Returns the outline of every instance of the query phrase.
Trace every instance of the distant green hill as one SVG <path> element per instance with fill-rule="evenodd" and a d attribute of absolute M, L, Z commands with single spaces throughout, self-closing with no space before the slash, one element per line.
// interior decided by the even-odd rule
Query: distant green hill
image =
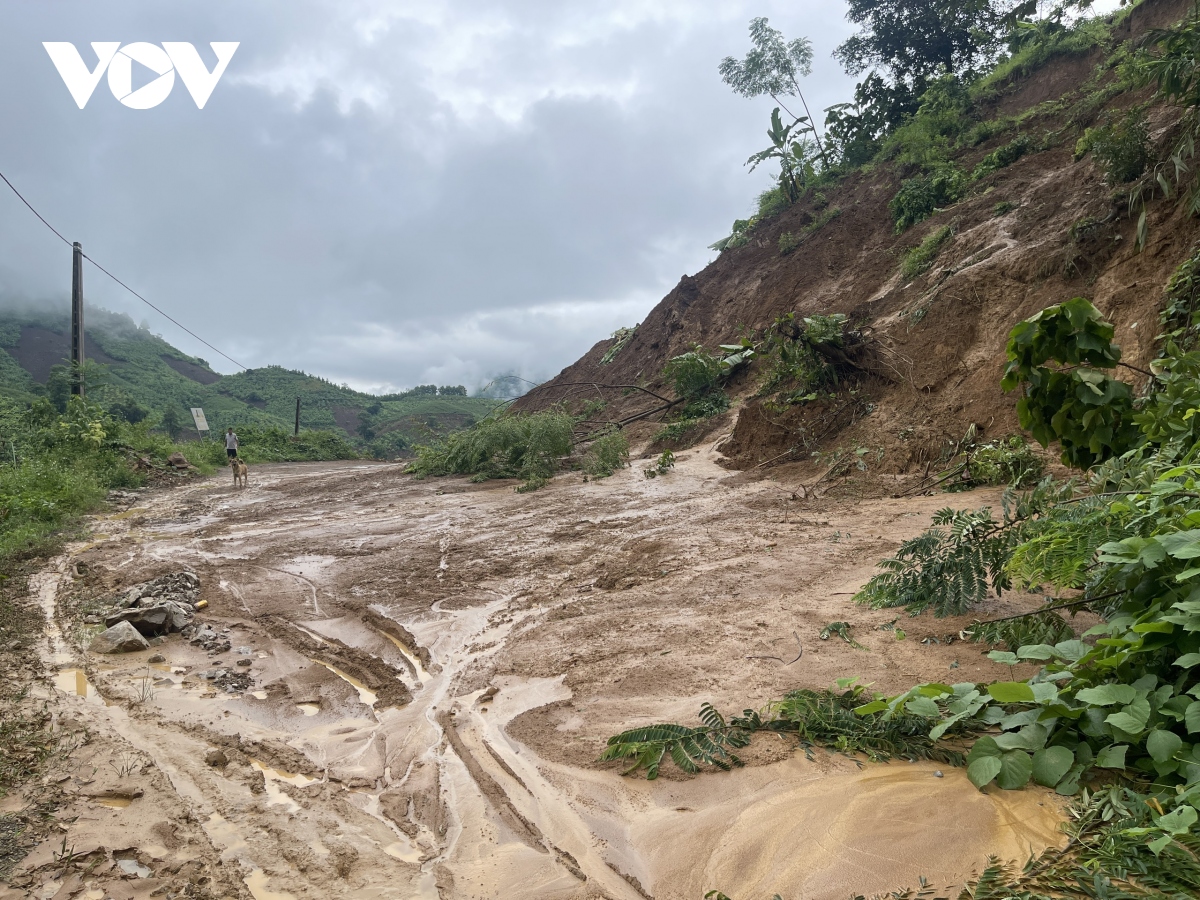
<path fill-rule="evenodd" d="M 184 426 L 183 435 L 194 434 L 189 408 L 202 407 L 213 431 L 249 424 L 293 427 L 296 398 L 301 398 L 301 428 L 338 430 L 364 448 L 389 457 L 431 437 L 469 426 L 495 408 L 497 400 L 467 397 L 462 387 L 420 386 L 404 393 L 380 396 L 362 393 L 302 372 L 271 365 L 225 377 L 212 370 L 204 359 L 188 356 L 125 316 L 89 307 L 84 347 L 88 359 L 98 364 L 106 402 L 122 407 L 134 418 L 147 414 L 170 425 L 173 419 Z M 69 354 L 69 316 L 40 310 L 0 310 L 0 395 L 27 401 L 38 396 L 58 397 L 64 389 L 64 370 L 58 369 Z"/>

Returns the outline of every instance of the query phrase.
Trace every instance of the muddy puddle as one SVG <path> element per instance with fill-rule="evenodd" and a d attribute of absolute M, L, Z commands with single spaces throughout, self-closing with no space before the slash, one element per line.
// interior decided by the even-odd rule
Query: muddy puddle
<path fill-rule="evenodd" d="M 858 675 L 886 692 L 931 679 L 987 680 L 1008 674 L 973 648 L 942 641 L 925 644 L 919 619 L 900 643 L 883 615 L 852 606 L 848 595 L 870 574 L 870 563 L 921 528 L 942 498 L 880 501 L 778 516 L 779 484 L 733 484 L 707 451 L 682 454 L 672 475 L 649 482 L 635 468 L 595 484 L 568 477 L 535 494 L 515 495 L 510 486 L 412 481 L 393 465 L 323 464 L 259 467 L 245 492 L 207 483 L 148 498 L 133 516 L 105 520 L 111 539 L 74 548 L 36 583 L 48 611 L 77 560 L 129 582 L 182 568 L 199 574 L 209 606 L 200 617 L 229 638 L 230 652 L 211 654 L 175 636 L 144 653 L 105 658 L 94 684 L 83 670 L 84 657 L 53 628 L 45 651 L 58 692 L 104 717 L 156 767 L 202 827 L 220 864 L 234 867 L 252 897 L 585 898 L 693 900 L 716 888 L 734 897 L 837 898 L 916 885 L 959 883 L 994 855 L 1020 860 L 1060 839 L 1061 806 L 1045 791 L 980 794 L 960 770 L 923 763 L 868 765 L 817 750 L 813 759 L 777 735 L 755 739 L 743 770 L 646 782 L 595 762 L 609 734 L 657 721 L 692 722 L 702 700 L 730 711 L 763 704 L 796 687 L 826 687 L 842 675 Z M 849 620 L 863 649 L 815 639 L 821 624 Z M 929 621 L 928 634 L 952 634 L 960 624 Z M 807 652 L 789 667 L 796 634 Z M 220 671 L 246 676 L 240 681 L 205 676 Z"/>

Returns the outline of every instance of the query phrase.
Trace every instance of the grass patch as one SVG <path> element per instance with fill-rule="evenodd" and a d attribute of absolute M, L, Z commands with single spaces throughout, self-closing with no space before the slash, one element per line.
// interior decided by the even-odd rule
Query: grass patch
<path fill-rule="evenodd" d="M 800 246 L 812 236 L 841 214 L 841 209 L 837 207 L 825 208 L 822 213 L 814 221 L 797 233 L 785 232 L 781 234 L 778 244 L 780 255 L 788 255 Z"/>
<path fill-rule="evenodd" d="M 967 179 L 963 172 L 954 165 L 945 165 L 930 173 L 913 177 L 905 180 L 889 204 L 889 210 L 895 223 L 895 230 L 897 234 L 933 215 L 936 210 L 956 203 L 966 191 Z"/>
<path fill-rule="evenodd" d="M 912 248 L 905 253 L 901 266 L 901 274 L 906 281 L 911 280 L 929 269 L 935 260 L 942 246 L 954 233 L 952 227 L 944 226 L 933 231 L 918 245 Z"/>

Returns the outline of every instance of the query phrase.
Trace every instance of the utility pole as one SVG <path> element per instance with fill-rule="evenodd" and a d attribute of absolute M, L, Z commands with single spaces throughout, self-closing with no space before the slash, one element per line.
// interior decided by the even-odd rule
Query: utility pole
<path fill-rule="evenodd" d="M 301 400 L 299 396 L 296 399 L 295 426 L 294 431 L 294 435 L 298 437 L 300 418 Z"/>
<path fill-rule="evenodd" d="M 72 292 L 71 357 L 72 372 L 71 391 L 73 395 L 84 396 L 83 370 L 85 356 L 84 337 L 83 276 L 83 256 L 80 242 L 73 242 Z"/>

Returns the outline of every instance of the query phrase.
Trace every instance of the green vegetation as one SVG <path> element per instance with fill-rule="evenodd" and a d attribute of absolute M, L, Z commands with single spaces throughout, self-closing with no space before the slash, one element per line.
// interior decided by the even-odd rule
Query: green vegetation
<path fill-rule="evenodd" d="M 86 347 L 103 365 L 89 362 L 84 372 L 89 394 L 98 386 L 104 387 L 103 406 L 114 417 L 132 423 L 148 418 L 173 439 L 196 436 L 189 408 L 202 407 L 214 432 L 231 425 L 241 432 L 246 426 L 293 430 L 296 399 L 301 399 L 301 430 L 337 431 L 367 454 L 390 458 L 406 451 L 415 442 L 471 424 L 495 407 L 495 401 L 467 397 L 465 387 L 423 385 L 406 392 L 383 396 L 367 395 L 305 373 L 269 366 L 223 377 L 211 370 L 205 360 L 185 355 L 127 317 L 89 308 Z M 33 310 L 10 310 L 0 313 L 0 396 L 25 404 L 45 397 L 62 413 L 69 393 L 69 370 L 63 365 L 52 366 L 45 384 L 36 382 L 14 357 L 22 341 L 22 331 L 61 342 L 66 354 L 67 315 Z M 42 360 L 42 365 L 62 360 Z"/>
<path fill-rule="evenodd" d="M 486 418 L 469 429 L 451 434 L 434 444 L 418 446 L 416 459 L 406 470 L 419 477 L 457 474 L 473 476 L 474 481 L 516 477 L 524 482 L 517 490 L 530 491 L 546 484 L 559 468 L 560 461 L 572 452 L 575 419 L 559 408 L 531 414 L 512 413 Z"/>
<path fill-rule="evenodd" d="M 793 312 L 777 319 L 768 327 L 759 352 L 766 364 L 763 382 L 758 392 L 760 396 L 774 395 L 774 403 L 782 405 L 816 399 L 816 392 L 835 389 L 839 382 L 838 368 L 831 359 L 840 357 L 845 344 L 844 330 L 848 318 L 843 314 L 818 315 L 797 320 Z"/>
<path fill-rule="evenodd" d="M 972 173 L 971 180 L 979 180 L 997 170 L 1011 165 L 1022 157 L 1032 149 L 1033 145 L 1028 136 L 1022 134 L 1010 142 L 989 153 L 976 167 Z"/>
<path fill-rule="evenodd" d="M 1150 160 L 1151 150 L 1145 112 L 1141 109 L 1134 109 L 1116 121 L 1094 128 L 1087 128 L 1076 146 L 1076 159 L 1080 158 L 1090 151 L 1105 170 L 1109 184 L 1118 185 L 1133 181 L 1143 174 Z"/>
<path fill-rule="evenodd" d="M 611 476 L 616 471 L 629 465 L 629 444 L 623 433 L 618 429 L 611 426 L 594 439 L 582 459 L 582 469 L 587 475 L 597 479 Z"/>
<path fill-rule="evenodd" d="M 966 190 L 966 176 L 954 165 L 946 165 L 929 174 L 916 176 L 902 182 L 900 188 L 889 204 L 889 210 L 895 223 L 895 231 L 899 233 L 931 216 L 939 209 L 954 204 Z"/>
<path fill-rule="evenodd" d="M 1084 298 L 1077 298 L 1046 309 L 1014 328 L 1007 346 L 1008 363 L 1001 385 L 1006 392 L 1022 387 L 1017 407 L 1020 424 L 1044 447 L 1054 440 L 1059 442 L 1064 463 L 1084 468 L 1132 448 L 1140 437 L 1133 421 L 1133 393 L 1127 384 L 1097 370 L 1114 368 L 1120 361 L 1120 348 L 1111 343 L 1114 328 L 1103 320 L 1094 306 Z M 1049 361 L 1068 368 L 1049 368 Z"/>
<path fill-rule="evenodd" d="M 644 470 L 644 476 L 651 479 L 665 475 L 674 467 L 675 461 L 674 453 L 669 449 L 663 451 L 655 462 Z"/>
<path fill-rule="evenodd" d="M 993 217 L 1001 217 L 1007 214 L 1017 208 L 1017 204 L 1010 201 L 1002 201 L 995 204 L 992 211 Z"/>
<path fill-rule="evenodd" d="M 175 449 L 169 442 L 150 433 L 144 425 L 130 425 L 112 418 L 101 406 L 74 398 L 60 415 L 44 399 L 31 407 L 0 399 L 0 569 L 7 569 L 11 561 L 47 548 L 47 539 L 102 502 L 110 489 L 135 487 L 145 483 L 146 474 L 134 468 L 137 459 L 146 458 L 161 463 Z"/>
<path fill-rule="evenodd" d="M 808 755 L 815 745 L 848 755 L 861 752 L 874 762 L 893 758 L 928 759 L 961 764 L 962 754 L 928 738 L 928 720 L 916 715 L 898 715 L 888 718 L 866 718 L 854 712 L 862 704 L 864 687 L 854 683 L 857 679 L 840 680 L 836 691 L 795 690 L 759 711 L 746 709 L 741 716 L 723 717 L 710 703 L 703 704 L 700 711 L 701 727 L 662 724 L 629 730 L 610 738 L 600 760 L 626 760 L 631 763 L 625 774 L 644 770 L 648 779 L 655 780 L 664 759 L 669 758 L 684 772 L 697 773 L 704 765 L 724 770 L 744 765 L 733 751 L 748 745 L 754 732 L 794 735 Z"/>
<path fill-rule="evenodd" d="M 781 234 L 778 243 L 779 250 L 781 255 L 788 255 L 841 214 L 841 209 L 837 207 L 827 208 L 811 223 L 803 228 L 797 233 L 786 232 Z"/>
<path fill-rule="evenodd" d="M 930 232 L 919 245 L 906 252 L 901 265 L 901 274 L 905 281 L 909 281 L 928 270 L 932 265 L 944 243 L 953 236 L 953 228 L 949 226 L 944 226 Z"/>
<path fill-rule="evenodd" d="M 631 328 L 627 327 L 620 328 L 611 335 L 613 343 L 600 360 L 600 365 L 606 365 L 611 364 L 632 339 L 636 331 L 637 325 Z"/>

